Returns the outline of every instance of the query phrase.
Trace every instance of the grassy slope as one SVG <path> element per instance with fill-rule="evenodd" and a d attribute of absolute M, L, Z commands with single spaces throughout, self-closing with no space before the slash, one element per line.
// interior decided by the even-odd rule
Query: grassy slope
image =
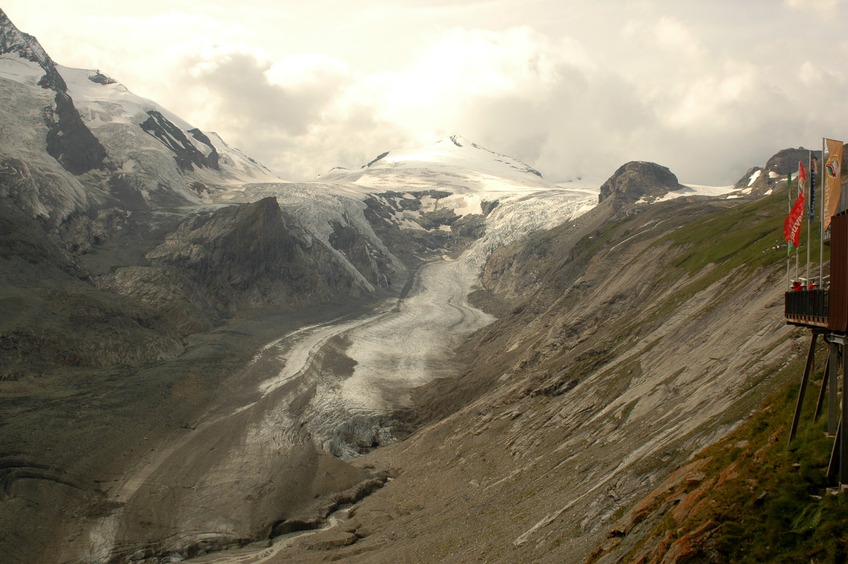
<path fill-rule="evenodd" d="M 814 379 L 808 392 L 799 433 L 791 444 L 786 443 L 797 396 L 799 375 L 804 366 L 800 357 L 782 369 L 775 380 L 782 384 L 745 423 L 721 440 L 700 452 L 678 473 L 635 507 L 610 533 L 608 544 L 595 553 L 591 561 L 651 562 L 684 556 L 706 562 L 844 562 L 848 556 L 848 498 L 827 487 L 825 476 L 833 438 L 825 437 L 823 420 L 813 421 L 812 413 L 821 379 Z M 639 540 L 621 551 L 621 538 L 634 533 Z M 823 347 L 818 358 L 825 356 Z"/>
<path fill-rule="evenodd" d="M 790 446 L 787 440 L 804 361 L 803 354 L 781 367 L 772 379 L 776 388 L 757 411 L 733 432 L 693 457 L 690 463 L 639 504 L 611 530 L 607 544 L 594 555 L 591 561 L 625 561 L 648 562 L 685 557 L 717 562 L 836 562 L 848 559 L 848 497 L 826 490 L 825 475 L 833 439 L 825 436 L 823 420 L 813 422 L 813 413 L 827 349 L 819 342 L 817 372 L 807 393 L 799 433 Z M 785 209 L 785 191 L 761 201 L 703 218 L 669 234 L 667 239 L 690 250 L 676 260 L 676 266 L 694 274 L 711 265 L 719 265 L 708 276 L 702 277 L 681 292 L 680 300 L 736 268 L 755 269 L 782 262 L 786 256 L 770 252 L 780 234 L 781 211 Z M 639 539 L 633 543 L 622 540 L 629 534 Z"/>

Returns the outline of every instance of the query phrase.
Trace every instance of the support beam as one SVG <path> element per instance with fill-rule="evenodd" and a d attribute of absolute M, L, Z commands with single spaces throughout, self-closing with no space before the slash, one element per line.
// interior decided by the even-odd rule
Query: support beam
<path fill-rule="evenodd" d="M 793 440 L 795 436 L 800 418 L 804 398 L 806 389 L 815 359 L 815 349 L 818 333 L 813 330 L 811 339 L 806 362 L 804 372 L 799 390 L 794 414 L 789 436 L 789 443 Z"/>
<path fill-rule="evenodd" d="M 829 362 L 828 391 L 828 413 L 827 432 L 829 436 L 835 436 L 838 424 L 838 381 L 839 355 L 841 344 L 841 340 L 832 335 L 829 342 Z"/>
<path fill-rule="evenodd" d="M 839 446 L 841 442 L 842 426 L 842 421 L 840 418 L 837 428 L 826 475 L 826 481 L 828 485 L 836 485 L 839 462 Z"/>
<path fill-rule="evenodd" d="M 822 412 L 825 395 L 826 395 L 829 378 L 829 369 L 831 360 L 829 354 L 822 374 L 822 380 L 814 414 L 814 422 L 817 422 Z"/>
<path fill-rule="evenodd" d="M 847 433 L 843 431 L 839 437 L 840 461 L 840 476 L 839 481 L 840 485 L 848 484 L 848 439 L 846 439 Z M 843 348 L 842 355 L 843 365 L 842 370 L 843 376 L 842 387 L 843 391 L 842 396 L 842 414 L 848 413 L 848 394 L 845 393 L 848 388 L 848 361 L 848 357 Z"/>

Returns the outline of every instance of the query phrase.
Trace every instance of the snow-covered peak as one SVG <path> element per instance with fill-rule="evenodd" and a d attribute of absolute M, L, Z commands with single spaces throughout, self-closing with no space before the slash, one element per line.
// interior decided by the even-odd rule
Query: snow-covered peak
<path fill-rule="evenodd" d="M 335 182 L 352 183 L 378 189 L 404 185 L 412 189 L 440 189 L 454 192 L 535 190 L 551 188 L 539 172 L 517 159 L 489 150 L 458 135 L 453 135 L 422 147 L 382 153 L 358 169 L 336 168 L 318 179 L 323 182 Z"/>
<path fill-rule="evenodd" d="M 20 31 L 11 21 L 2 9 L 0 9 L 0 55 L 7 53 L 15 53 L 24 58 L 33 62 L 37 62 L 41 65 L 47 64 L 50 58 L 35 37 Z"/>
<path fill-rule="evenodd" d="M 36 215 L 63 218 L 101 198 L 102 189 L 82 186 L 77 175 L 94 170 L 113 175 L 120 182 L 129 182 L 137 196 L 152 205 L 155 199 L 171 203 L 173 194 L 188 203 L 205 203 L 219 187 L 261 182 L 280 182 L 279 178 L 259 163 L 228 145 L 215 133 L 206 133 L 154 102 L 133 94 L 122 84 L 97 70 L 71 68 L 56 64 L 33 37 L 20 32 L 0 10 L 0 90 L 4 103 L 0 109 L 0 120 L 8 134 L 0 137 L 0 152 L 28 163 L 30 168 L 55 179 L 55 183 L 40 182 L 38 194 L 20 193 L 32 200 L 20 205 Z"/>
<path fill-rule="evenodd" d="M 132 93 L 122 84 L 97 70 L 70 68 L 55 64 L 35 38 L 19 30 L 0 9 L 0 81 L 7 79 L 27 87 L 32 100 L 43 98 L 45 85 L 61 95 L 63 108 L 54 110 L 59 121 L 72 122 L 74 112 L 80 116 L 75 130 L 88 129 L 104 147 L 109 159 L 109 167 L 124 173 L 141 172 L 149 177 L 153 186 L 169 186 L 177 190 L 190 185 L 228 185 L 233 183 L 274 182 L 281 180 L 263 166 L 225 143 L 218 135 L 205 133 L 156 103 Z M 197 197 L 196 190 L 192 189 L 183 194 L 193 199 Z M 18 88 L 14 92 L 16 97 L 24 95 L 25 91 Z M 32 153 L 34 146 L 16 148 Z M 7 145 L 13 154 L 20 152 Z"/>
<path fill-rule="evenodd" d="M 510 176 L 517 172 L 523 175 L 528 173 L 540 178 L 542 174 L 522 162 L 508 156 L 489 150 L 458 135 L 452 135 L 420 149 L 389 154 L 383 160 L 383 164 L 394 163 L 413 165 L 415 163 L 435 163 L 445 165 L 454 165 L 485 172 L 502 175 L 506 173 Z"/>
<path fill-rule="evenodd" d="M 251 182 L 274 182 L 280 180 L 264 166 L 228 145 L 215 133 L 206 134 L 177 115 L 151 100 L 135 95 L 119 82 L 95 70 L 69 68 L 59 65 L 59 70 L 83 120 L 99 138 L 112 138 L 116 143 L 107 145 L 120 168 L 135 167 L 139 161 L 136 155 L 143 147 L 158 147 L 163 145 L 176 153 L 178 161 L 190 152 L 194 155 L 192 171 L 200 181 L 215 184 L 225 184 Z M 138 143 L 128 144 L 115 135 L 118 126 L 123 126 L 123 135 L 130 134 L 138 139 Z"/>

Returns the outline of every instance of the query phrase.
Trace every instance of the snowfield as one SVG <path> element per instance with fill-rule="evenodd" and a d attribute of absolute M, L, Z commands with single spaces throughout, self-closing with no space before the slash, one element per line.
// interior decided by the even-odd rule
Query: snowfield
<path fill-rule="evenodd" d="M 357 170 L 335 169 L 318 178 L 323 182 L 348 183 L 369 187 L 372 191 L 397 190 L 399 186 L 405 186 L 410 190 L 448 190 L 454 192 L 509 192 L 518 190 L 546 189 L 552 186 L 541 177 L 539 172 L 517 160 L 481 147 L 457 135 L 453 135 L 421 148 L 385 153 Z"/>
<path fill-rule="evenodd" d="M 54 63 L 35 42 L 31 47 L 44 65 L 53 65 L 66 84 L 67 90 L 83 122 L 106 149 L 110 166 L 123 173 L 135 173 L 134 180 L 139 182 L 139 194 L 147 201 L 152 192 L 164 190 L 176 193 L 189 204 L 210 203 L 208 190 L 214 187 L 281 181 L 272 172 L 237 149 L 230 147 L 215 132 L 205 135 L 218 153 L 218 169 L 198 167 L 188 171 L 179 169 L 171 151 L 158 139 L 139 126 L 150 117 L 149 112 L 158 112 L 181 132 L 187 142 L 206 157 L 212 152 L 212 147 L 196 138 L 204 134 L 174 114 L 154 102 L 131 93 L 126 87 L 95 70 L 68 68 Z M 0 112 L 0 153 L 23 158 L 30 163 L 34 182 L 31 190 L 6 195 L 13 197 L 19 205 L 36 216 L 63 219 L 75 211 L 83 211 L 104 197 L 91 186 L 105 182 L 106 174 L 95 170 L 84 175 L 85 187 L 78 177 L 64 169 L 46 150 L 47 118 L 54 120 L 56 92 L 38 85 L 46 70 L 41 65 L 11 52 L 0 54 L 0 92 L 3 102 Z M 206 190 L 197 190 L 198 185 L 204 185 Z"/>

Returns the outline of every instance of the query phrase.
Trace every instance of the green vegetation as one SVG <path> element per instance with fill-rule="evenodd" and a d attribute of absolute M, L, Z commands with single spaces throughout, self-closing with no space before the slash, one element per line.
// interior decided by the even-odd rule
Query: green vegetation
<path fill-rule="evenodd" d="M 833 440 L 825 436 L 823 420 L 813 422 L 813 411 L 820 379 L 809 387 L 799 431 L 791 445 L 787 445 L 788 429 L 794 410 L 798 387 L 797 383 L 783 384 L 749 420 L 720 442 L 704 450 L 699 457 L 711 459 L 704 472 L 717 483 L 707 491 L 704 502 L 674 529 L 678 538 L 710 523 L 715 526 L 700 551 L 714 560 L 738 563 L 785 562 L 844 562 L 848 557 L 848 493 L 837 494 L 837 490 L 827 489 L 826 472 Z M 802 369 L 801 359 L 786 367 L 775 381 L 797 382 Z"/>
<path fill-rule="evenodd" d="M 633 520 L 637 527 L 640 523 L 652 531 L 635 543 L 623 561 L 677 556 L 686 561 L 747 563 L 776 562 L 848 562 L 848 493 L 827 486 L 826 474 L 834 438 L 826 436 L 824 419 L 813 422 L 813 411 L 821 384 L 821 373 L 808 387 L 799 433 L 790 445 L 788 437 L 805 356 L 800 354 L 792 363 L 764 370 L 757 381 L 766 380 L 774 391 L 754 413 L 727 413 L 727 422 L 748 419 L 725 438 L 695 456 L 705 465 L 694 471 Z M 785 187 L 772 195 L 752 202 L 709 209 L 702 206 L 674 202 L 680 217 L 659 225 L 665 232 L 651 240 L 648 218 L 632 237 L 645 237 L 647 243 L 633 261 L 662 253 L 662 265 L 657 268 L 656 291 L 674 288 L 659 305 L 637 317 L 626 317 L 618 323 L 622 336 L 665 321 L 671 313 L 705 290 L 714 289 L 708 304 L 699 307 L 695 315 L 704 315 L 721 305 L 736 283 L 760 287 L 766 284 L 779 290 L 787 253 L 782 226 L 788 209 Z M 585 244 L 625 238 L 628 226 L 623 222 L 611 225 Z M 812 257 L 818 261 L 818 240 L 814 236 Z M 806 225 L 799 253 L 806 256 Z M 821 365 L 826 355 L 822 345 L 817 358 Z M 829 247 L 825 247 L 824 261 L 829 260 Z M 751 365 L 763 359 L 751 358 Z"/>
<path fill-rule="evenodd" d="M 783 235 L 783 223 L 786 213 L 786 190 L 781 190 L 765 198 L 728 209 L 719 210 L 706 216 L 688 223 L 670 232 L 656 241 L 654 245 L 668 245 L 670 253 L 675 256 L 662 282 L 670 284 L 684 276 L 690 281 L 669 298 L 662 309 L 655 312 L 654 317 L 662 318 L 698 293 L 734 274 L 750 273 L 772 269 L 786 260 L 787 253 Z M 804 238 L 798 252 L 805 256 L 806 244 Z M 720 303 L 723 297 L 721 292 L 714 297 L 715 303 Z M 829 247 L 825 247 L 824 260 L 829 260 Z M 813 255 L 818 258 L 817 248 Z"/>
<path fill-rule="evenodd" d="M 659 243 L 670 242 L 677 246 L 684 246 L 691 251 L 683 253 L 675 262 L 674 266 L 684 269 L 690 274 L 696 274 L 709 264 L 722 265 L 721 272 L 726 273 L 741 265 L 753 268 L 768 266 L 781 259 L 785 259 L 785 251 L 777 253 L 778 247 L 783 246 L 782 223 L 785 216 L 785 192 L 779 192 L 765 198 L 706 216 L 668 234 Z"/>

